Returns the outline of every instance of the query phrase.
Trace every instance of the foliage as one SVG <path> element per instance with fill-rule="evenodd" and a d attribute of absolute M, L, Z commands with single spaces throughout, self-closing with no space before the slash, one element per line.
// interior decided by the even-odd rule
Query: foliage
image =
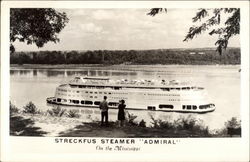
<path fill-rule="evenodd" d="M 181 121 L 179 123 L 181 124 L 177 125 L 183 129 L 190 130 L 194 129 L 195 125 L 197 124 L 197 120 L 194 118 L 190 116 L 192 115 L 187 116 L 189 117 L 184 118 L 184 117 L 177 120 Z"/>
<path fill-rule="evenodd" d="M 19 111 L 19 110 L 15 105 L 10 102 L 10 107 L 9 112 L 11 117 L 13 114 L 17 114 Z"/>
<path fill-rule="evenodd" d="M 143 119 L 139 122 L 138 126 L 141 127 L 146 127 L 146 123 Z"/>
<path fill-rule="evenodd" d="M 147 15 L 154 16 L 161 12 L 163 12 L 163 11 L 167 13 L 167 9 L 165 8 L 154 8 L 150 9 L 150 11 L 151 12 L 147 13 Z"/>
<path fill-rule="evenodd" d="M 207 9 L 201 8 L 192 19 L 193 23 L 197 23 L 202 21 L 203 20 L 204 22 L 198 25 L 190 27 L 188 32 L 183 41 L 186 41 L 191 40 L 196 36 L 203 33 L 204 32 L 209 30 L 209 35 L 213 35 L 216 34 L 218 35 L 218 39 L 215 43 L 216 46 L 217 44 L 217 50 L 221 56 L 222 50 L 227 48 L 228 42 L 231 37 L 240 33 L 240 9 L 238 8 L 223 8 Z M 168 9 L 158 8 L 152 8 L 148 14 L 149 15 L 154 16 L 159 13 L 163 11 L 166 11 Z M 227 18 L 224 23 L 224 27 L 218 26 L 223 23 L 221 23 L 221 16 L 224 16 L 224 14 Z M 211 15 L 210 17 L 208 16 Z"/>
<path fill-rule="evenodd" d="M 232 137 L 234 135 L 241 136 L 241 120 L 239 120 L 235 117 L 232 117 L 231 119 L 226 122 L 225 123 L 225 128 L 223 130 L 223 135 L 227 135 L 225 136 L 230 135 Z"/>
<path fill-rule="evenodd" d="M 67 117 L 72 118 L 79 118 L 80 116 L 79 111 L 75 110 L 69 110 L 67 114 Z"/>
<path fill-rule="evenodd" d="M 26 52 L 16 52 L 10 55 L 10 63 L 13 64 L 100 64 L 104 63 L 109 64 L 192 64 L 196 65 L 209 64 L 240 64 L 241 59 L 240 48 L 228 48 L 222 56 L 216 53 L 216 49 L 207 48 L 202 49 L 172 49 L 150 50 L 113 50 L 115 51 L 107 50 L 85 51 L 48 51 Z M 102 57 L 104 56 L 105 60 L 103 62 Z M 196 54 L 189 54 L 194 53 Z"/>
<path fill-rule="evenodd" d="M 178 120 L 173 120 L 170 118 L 166 120 L 156 119 L 152 116 L 150 116 L 152 121 L 151 124 L 152 124 L 152 128 L 161 129 L 163 129 L 175 131 L 187 131 L 192 132 L 193 135 L 197 134 L 199 135 L 210 136 L 209 129 L 208 127 L 203 125 L 203 123 L 196 119 L 191 115 L 190 115 L 186 117 L 183 116 L 177 119 Z"/>
<path fill-rule="evenodd" d="M 237 128 L 241 127 L 241 121 L 236 118 L 237 117 L 232 117 L 231 119 L 226 122 L 225 121 L 225 126 L 228 128 Z"/>
<path fill-rule="evenodd" d="M 57 108 L 51 108 L 53 109 L 46 111 L 52 116 L 61 117 L 65 114 L 66 110 L 67 109 L 63 109 L 59 106 L 55 107 Z"/>
<path fill-rule="evenodd" d="M 172 123 L 168 121 L 164 121 L 160 119 L 156 119 L 151 115 L 150 117 L 152 121 L 151 123 L 153 128 L 167 129 L 171 129 L 175 128 L 173 124 L 174 123 Z"/>
<path fill-rule="evenodd" d="M 14 53 L 15 49 L 12 43 L 17 40 L 21 42 L 25 42 L 28 44 L 36 44 L 37 47 L 43 47 L 45 43 L 51 41 L 55 43 L 60 41 L 57 35 L 65 26 L 68 21 L 68 19 L 66 15 L 66 13 L 62 12 L 64 13 L 59 12 L 54 9 L 50 8 L 11 8 L 10 11 L 10 51 Z"/>
<path fill-rule="evenodd" d="M 24 108 L 23 112 L 25 113 L 36 114 L 38 113 L 38 109 L 37 108 L 34 104 L 34 103 L 30 101 L 30 102 L 23 107 Z"/>
<path fill-rule="evenodd" d="M 134 120 L 138 117 L 136 115 L 132 114 L 131 115 L 128 111 L 127 113 L 128 115 L 126 120 L 129 126 L 138 126 L 138 123 L 135 121 Z"/>

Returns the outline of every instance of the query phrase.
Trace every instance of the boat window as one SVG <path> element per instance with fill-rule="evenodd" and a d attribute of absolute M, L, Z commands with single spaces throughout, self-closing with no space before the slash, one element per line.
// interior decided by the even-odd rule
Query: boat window
<path fill-rule="evenodd" d="M 57 102 L 61 102 L 61 98 L 57 98 Z"/>
<path fill-rule="evenodd" d="M 84 101 L 82 99 L 81 104 L 84 104 Z"/>
<path fill-rule="evenodd" d="M 147 109 L 150 110 L 155 110 L 155 106 L 148 106 Z"/>
<path fill-rule="evenodd" d="M 118 90 L 122 89 L 120 88 L 122 87 L 113 87 L 113 89 Z"/>
<path fill-rule="evenodd" d="M 111 106 L 118 106 L 120 104 L 116 102 L 109 102 L 108 105 Z"/>
<path fill-rule="evenodd" d="M 100 105 L 100 101 L 96 101 L 95 100 L 94 105 Z"/>
<path fill-rule="evenodd" d="M 85 101 L 85 104 L 88 105 L 92 105 L 94 103 L 91 101 Z"/>
<path fill-rule="evenodd" d="M 107 92 L 104 92 L 104 94 L 107 94 Z"/>
<path fill-rule="evenodd" d="M 90 93 L 92 94 L 94 92 L 91 91 Z"/>
<path fill-rule="evenodd" d="M 170 88 L 160 88 L 164 91 L 170 91 Z"/>
<path fill-rule="evenodd" d="M 168 108 L 173 109 L 175 107 L 172 105 L 167 105 L 161 104 L 160 103 L 159 108 Z"/>
<path fill-rule="evenodd" d="M 205 109 L 211 107 L 209 106 L 213 104 L 208 104 L 206 105 L 201 105 L 200 104 L 199 109 Z"/>
<path fill-rule="evenodd" d="M 93 96 L 90 96 L 90 98 L 93 98 Z"/>
<path fill-rule="evenodd" d="M 79 93 L 79 91 L 75 91 L 78 93 Z"/>
<path fill-rule="evenodd" d="M 176 88 L 176 90 L 180 90 L 180 88 Z"/>
<path fill-rule="evenodd" d="M 79 86 L 75 85 L 70 85 L 71 88 L 77 88 Z"/>
<path fill-rule="evenodd" d="M 193 105 L 193 109 L 196 110 L 197 108 L 197 106 L 195 105 Z"/>
<path fill-rule="evenodd" d="M 98 92 L 95 92 L 96 95 Z"/>
<path fill-rule="evenodd" d="M 97 86 L 96 89 L 104 89 L 104 87 L 102 86 Z"/>
<path fill-rule="evenodd" d="M 108 93 L 111 94 L 111 92 Z"/>
<path fill-rule="evenodd" d="M 186 105 L 182 105 L 182 109 L 185 109 L 186 107 Z"/>
<path fill-rule="evenodd" d="M 99 94 L 102 94 L 102 92 L 99 92 Z"/>
<path fill-rule="evenodd" d="M 79 104 L 79 100 L 73 100 L 71 101 L 75 104 Z"/>
<path fill-rule="evenodd" d="M 191 105 L 187 105 L 187 109 L 191 109 L 192 106 Z"/>

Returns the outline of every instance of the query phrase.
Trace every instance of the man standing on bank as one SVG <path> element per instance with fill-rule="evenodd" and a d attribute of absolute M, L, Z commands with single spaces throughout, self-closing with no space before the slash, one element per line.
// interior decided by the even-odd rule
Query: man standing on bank
<path fill-rule="evenodd" d="M 104 100 L 101 102 L 99 107 L 101 111 L 101 123 L 102 127 L 104 123 L 104 117 L 105 119 L 105 123 L 107 127 L 108 125 L 108 107 L 107 96 L 104 96 Z"/>

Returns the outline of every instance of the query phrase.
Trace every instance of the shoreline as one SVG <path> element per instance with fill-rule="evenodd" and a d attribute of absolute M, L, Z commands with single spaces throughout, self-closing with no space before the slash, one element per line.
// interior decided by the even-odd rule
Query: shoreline
<path fill-rule="evenodd" d="M 54 109 L 49 109 L 46 111 L 37 110 L 32 112 L 26 112 L 22 109 L 19 109 L 11 104 L 10 111 L 10 136 L 33 136 L 56 137 L 97 137 L 120 138 L 139 138 L 137 137 L 148 138 L 152 137 L 159 138 L 185 138 L 190 137 L 194 138 L 207 137 L 213 138 L 222 137 L 241 137 L 241 134 L 235 134 L 232 135 L 228 133 L 228 127 L 224 127 L 214 130 L 205 125 L 202 120 L 197 120 L 194 116 L 190 115 L 186 117 L 180 117 L 174 120 L 164 120 L 152 118 L 150 123 L 152 124 L 148 126 L 144 120 L 138 121 L 134 120 L 137 116 L 131 114 L 131 117 L 126 118 L 124 127 L 119 127 L 118 120 L 110 120 L 108 126 L 101 126 L 100 119 L 86 114 L 82 114 L 78 111 L 70 112 L 62 109 L 58 107 Z M 233 121 L 237 121 L 237 118 L 228 119 L 228 123 Z M 232 126 L 232 133 L 235 133 L 236 129 Z M 31 110 L 30 106 L 24 110 Z"/>
<path fill-rule="evenodd" d="M 200 65 L 182 64 L 153 64 L 155 65 L 149 64 L 128 64 L 130 65 L 120 64 L 111 65 L 105 64 L 53 64 L 55 65 L 49 64 L 24 64 L 20 65 L 16 64 L 10 64 L 10 68 L 13 69 L 55 69 L 76 69 L 95 68 L 135 68 L 150 67 L 154 68 L 173 67 L 194 67 L 198 66 L 207 67 L 236 67 L 240 68 L 241 66 L 241 64 L 214 64 Z"/>

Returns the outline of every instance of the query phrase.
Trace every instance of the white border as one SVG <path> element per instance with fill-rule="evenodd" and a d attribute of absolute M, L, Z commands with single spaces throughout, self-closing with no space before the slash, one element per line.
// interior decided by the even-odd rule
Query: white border
<path fill-rule="evenodd" d="M 164 161 L 168 160 L 175 161 L 248 161 L 249 159 L 249 72 L 249 1 L 172 1 L 168 2 L 160 1 L 134 1 L 132 2 L 116 1 L 67 1 L 5 1 L 1 3 L 1 91 L 1 161 L 77 161 L 129 161 Z M 164 7 L 168 8 L 199 8 L 203 7 L 208 8 L 228 7 L 241 8 L 241 52 L 242 56 L 241 73 L 241 104 L 242 126 L 242 138 L 202 138 L 194 139 L 182 138 L 180 143 L 175 145 L 141 145 L 141 151 L 137 153 L 125 152 L 120 153 L 116 152 L 101 152 L 95 151 L 95 145 L 71 144 L 54 144 L 54 138 L 46 137 L 9 137 L 8 127 L 9 128 L 8 110 L 9 98 L 9 12 L 9 8 L 14 7 L 34 7 L 73 8 L 143 8 Z"/>

